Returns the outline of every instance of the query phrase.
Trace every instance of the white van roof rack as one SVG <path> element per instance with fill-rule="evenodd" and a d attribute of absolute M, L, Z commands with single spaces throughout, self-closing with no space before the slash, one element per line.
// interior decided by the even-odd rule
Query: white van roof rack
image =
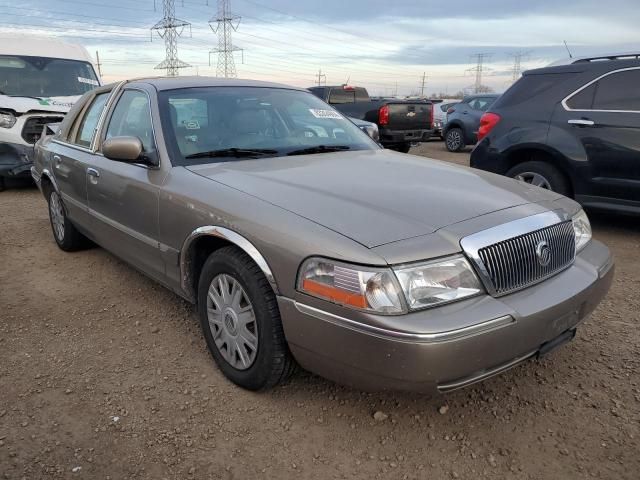
<path fill-rule="evenodd" d="M 579 56 L 561 59 L 547 66 L 557 66 L 575 64 L 580 63 L 604 61 L 617 60 L 640 59 L 640 52 L 625 52 L 621 53 L 617 53 L 588 56 Z"/>

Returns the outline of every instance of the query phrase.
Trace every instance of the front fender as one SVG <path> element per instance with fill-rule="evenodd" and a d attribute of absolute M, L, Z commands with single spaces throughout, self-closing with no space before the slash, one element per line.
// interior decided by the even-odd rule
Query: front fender
<path fill-rule="evenodd" d="M 197 228 L 191 232 L 184 242 L 180 254 L 181 287 L 189 300 L 195 301 L 197 295 L 194 286 L 193 270 L 194 244 L 195 240 L 204 236 L 210 236 L 218 238 L 230 243 L 240 248 L 251 257 L 261 270 L 269 282 L 275 294 L 279 295 L 279 290 L 273 273 L 265 258 L 251 242 L 241 235 L 227 228 L 218 226 L 208 225 Z"/>

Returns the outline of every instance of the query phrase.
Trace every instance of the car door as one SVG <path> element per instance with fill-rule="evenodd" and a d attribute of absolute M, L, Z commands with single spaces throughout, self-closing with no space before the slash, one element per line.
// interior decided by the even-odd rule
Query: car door
<path fill-rule="evenodd" d="M 64 137 L 57 138 L 51 144 L 51 164 L 55 180 L 69 219 L 78 227 L 86 231 L 91 223 L 88 215 L 86 169 L 92 154 L 92 145 L 98 124 L 108 98 L 111 91 L 97 92 L 92 98 L 87 100 L 86 104 L 77 116 L 71 128 Z"/>
<path fill-rule="evenodd" d="M 595 196 L 640 202 L 640 67 L 612 71 L 589 83 L 567 98 L 557 107 L 553 120 L 554 124 L 576 139 L 582 146 L 587 156 L 591 195 Z"/>
<path fill-rule="evenodd" d="M 161 256 L 158 229 L 158 218 L 159 190 L 165 175 L 161 169 L 144 162 L 130 163 L 112 160 L 104 157 L 100 151 L 101 147 L 91 160 L 89 168 L 87 185 L 89 210 L 93 218 L 92 229 L 101 245 L 149 275 L 161 281 L 164 279 L 164 264 Z M 150 97 L 145 91 L 134 89 L 123 89 L 107 117 L 100 140 L 118 136 L 137 137 L 142 141 L 145 157 L 158 158 L 150 108 Z"/>

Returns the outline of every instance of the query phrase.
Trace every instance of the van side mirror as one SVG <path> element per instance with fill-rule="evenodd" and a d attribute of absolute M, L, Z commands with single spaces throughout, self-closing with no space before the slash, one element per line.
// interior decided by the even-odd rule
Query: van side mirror
<path fill-rule="evenodd" d="M 102 152 L 105 157 L 112 160 L 133 163 L 147 163 L 144 161 L 140 162 L 143 151 L 143 146 L 141 141 L 139 138 L 130 136 L 121 136 L 119 137 L 112 137 L 104 141 L 102 145 Z"/>

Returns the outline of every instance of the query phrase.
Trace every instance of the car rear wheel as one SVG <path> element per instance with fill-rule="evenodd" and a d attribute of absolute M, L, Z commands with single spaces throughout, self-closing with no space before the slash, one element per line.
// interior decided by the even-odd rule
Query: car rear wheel
<path fill-rule="evenodd" d="M 448 151 L 453 152 L 459 152 L 464 149 L 466 145 L 464 141 L 463 131 L 459 128 L 452 128 L 447 131 L 445 138 L 445 144 Z"/>
<path fill-rule="evenodd" d="M 4 178 L 0 176 L 0 192 L 5 190 L 5 180 Z"/>
<path fill-rule="evenodd" d="M 568 196 L 570 195 L 570 190 L 565 176 L 555 167 L 547 162 L 537 161 L 529 161 L 516 165 L 507 172 L 507 176 L 531 185 L 550 190 Z"/>
<path fill-rule="evenodd" d="M 213 252 L 203 266 L 198 287 L 198 307 L 201 326 L 209 349 L 217 365 L 227 378 L 241 387 L 251 390 L 267 389 L 285 381 L 295 369 L 295 363 L 291 355 L 285 338 L 275 295 L 263 273 L 248 255 L 236 247 L 226 247 Z"/>
<path fill-rule="evenodd" d="M 62 199 L 58 192 L 52 188 L 49 193 L 48 200 L 50 221 L 54 238 L 59 248 L 68 252 L 78 250 L 86 246 L 88 242 L 86 238 L 79 232 L 68 218 Z"/>

